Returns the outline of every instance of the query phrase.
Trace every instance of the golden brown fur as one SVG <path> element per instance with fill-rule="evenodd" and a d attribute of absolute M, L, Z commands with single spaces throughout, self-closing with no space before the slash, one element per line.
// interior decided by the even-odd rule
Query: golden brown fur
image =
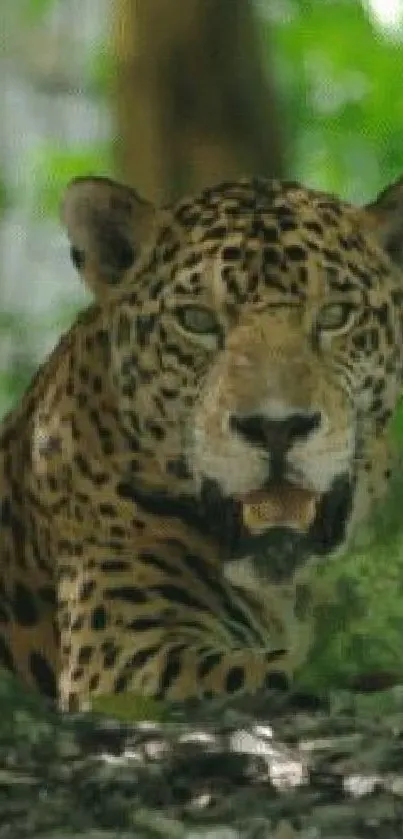
<path fill-rule="evenodd" d="M 383 194 L 378 202 L 364 211 L 296 185 L 254 180 L 222 185 L 172 207 L 157 211 L 126 188 L 95 178 L 74 181 L 63 205 L 74 260 L 98 299 L 79 318 L 38 373 L 21 404 L 4 420 L 0 438 L 0 619 L 0 661 L 43 692 L 58 697 L 63 708 L 88 707 L 92 695 L 126 690 L 176 699 L 281 685 L 305 656 L 310 640 L 309 567 L 343 548 L 356 523 L 368 516 L 374 497 L 381 498 L 389 478 L 388 424 L 399 397 L 403 361 L 400 252 L 400 184 Z M 276 529 L 271 521 L 257 537 L 242 524 L 243 503 L 262 486 L 274 498 L 277 484 L 285 499 L 279 514 L 284 527 Z M 317 498 L 317 515 L 308 534 L 298 532 L 298 514 L 287 500 L 291 486 Z"/>

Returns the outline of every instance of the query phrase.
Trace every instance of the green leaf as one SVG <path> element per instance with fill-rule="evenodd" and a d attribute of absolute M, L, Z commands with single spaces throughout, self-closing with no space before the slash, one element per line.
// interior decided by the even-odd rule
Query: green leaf
<path fill-rule="evenodd" d="M 120 720 L 126 722 L 142 721 L 146 720 L 151 721 L 162 721 L 166 712 L 163 703 L 157 701 L 149 697 L 145 697 L 128 692 L 127 693 L 95 696 L 92 702 L 92 710 Z"/>
<path fill-rule="evenodd" d="M 30 21 L 35 23 L 41 20 L 45 17 L 52 5 L 55 5 L 56 0 L 25 0 L 25 12 L 26 18 Z"/>
<path fill-rule="evenodd" d="M 31 170 L 32 180 L 36 191 L 35 202 L 46 215 L 57 215 L 61 198 L 68 182 L 74 177 L 81 175 L 94 174 L 110 174 L 112 166 L 109 144 L 104 143 L 81 145 L 77 147 L 62 149 L 58 146 L 44 143 L 32 157 L 31 164 Z"/>

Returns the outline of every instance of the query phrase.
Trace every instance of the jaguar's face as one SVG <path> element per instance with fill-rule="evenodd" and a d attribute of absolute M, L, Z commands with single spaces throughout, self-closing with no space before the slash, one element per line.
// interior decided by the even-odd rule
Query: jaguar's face
<path fill-rule="evenodd" d="M 139 442 L 139 461 L 152 466 L 162 492 L 169 485 L 169 492 L 190 495 L 201 512 L 201 525 L 219 541 L 229 577 L 239 560 L 251 555 L 256 579 L 288 578 L 307 555 L 328 556 L 345 544 L 353 522 L 367 514 L 370 504 L 369 482 L 380 461 L 387 460 L 387 425 L 398 398 L 402 368 L 400 276 L 373 231 L 377 209 L 367 213 L 298 186 L 248 181 L 217 187 L 166 212 L 154 231 L 153 240 L 141 270 L 126 273 L 123 293 L 112 306 L 114 377 L 123 417 Z M 176 490 L 169 464 L 181 467 Z M 108 259 L 114 261 L 109 242 Z"/>
<path fill-rule="evenodd" d="M 360 448 L 362 444 L 360 424 L 363 412 L 368 409 L 368 395 L 364 393 L 365 362 L 352 371 L 342 366 L 348 340 L 351 312 L 340 301 L 312 307 L 272 305 L 250 313 L 230 333 L 225 347 L 211 366 L 200 390 L 190 421 L 188 457 L 211 521 L 221 522 L 224 544 L 228 539 L 228 554 L 232 559 L 251 553 L 259 557 L 261 571 L 266 570 L 269 556 L 283 556 L 279 567 L 270 562 L 270 573 L 287 575 L 306 553 L 322 555 L 330 554 L 345 541 L 350 521 Z M 333 329 L 335 342 L 333 347 L 330 334 Z"/>

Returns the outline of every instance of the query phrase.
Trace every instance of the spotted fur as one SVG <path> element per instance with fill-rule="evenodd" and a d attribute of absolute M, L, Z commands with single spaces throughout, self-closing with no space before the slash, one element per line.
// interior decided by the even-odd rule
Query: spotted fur
<path fill-rule="evenodd" d="M 296 184 L 249 180 L 223 184 L 162 210 L 141 201 L 134 191 L 105 179 L 87 178 L 74 180 L 67 192 L 62 213 L 71 240 L 73 261 L 96 296 L 40 369 L 22 401 L 3 421 L 0 439 L 0 662 L 45 694 L 57 697 L 62 708 L 89 707 L 92 695 L 126 691 L 172 699 L 248 691 L 285 684 L 310 647 L 312 606 L 309 578 L 311 564 L 326 562 L 346 544 L 357 522 L 368 517 L 374 499 L 381 499 L 389 477 L 388 424 L 397 404 L 402 375 L 401 183 L 388 188 L 373 205 L 361 209 Z M 300 487 L 320 500 L 308 533 L 291 522 L 252 533 L 241 517 L 246 497 L 265 486 L 274 495 L 277 487 Z"/>

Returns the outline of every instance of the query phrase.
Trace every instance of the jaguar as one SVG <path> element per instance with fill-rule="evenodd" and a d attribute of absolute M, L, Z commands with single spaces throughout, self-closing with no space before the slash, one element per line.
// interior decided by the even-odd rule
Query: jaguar
<path fill-rule="evenodd" d="M 0 439 L 0 664 L 67 710 L 90 708 L 96 696 L 123 693 L 178 701 L 288 687 L 314 639 L 314 570 L 337 558 L 386 493 L 394 460 L 389 431 L 400 394 L 403 362 L 402 317 L 402 180 L 390 185 L 373 203 L 360 207 L 300 184 L 253 177 L 222 183 L 167 206 L 156 207 L 138 196 L 135 190 L 104 177 L 76 177 L 66 188 L 61 215 L 70 240 L 72 261 L 94 297 L 38 371 L 21 402 L 2 421 Z"/>

